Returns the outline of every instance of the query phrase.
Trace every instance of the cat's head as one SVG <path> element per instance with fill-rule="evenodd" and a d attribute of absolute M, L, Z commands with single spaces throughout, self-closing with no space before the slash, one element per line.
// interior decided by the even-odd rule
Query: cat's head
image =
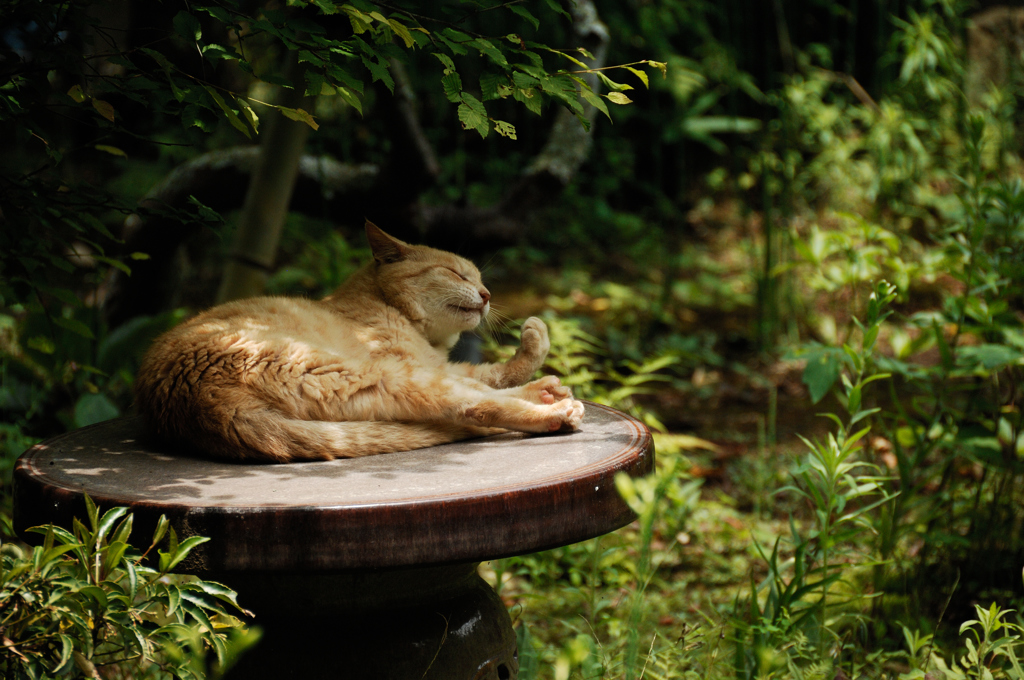
<path fill-rule="evenodd" d="M 387 234 L 371 222 L 366 221 L 366 231 L 375 262 L 377 284 L 388 302 L 401 310 L 422 329 L 431 344 L 449 349 L 455 344 L 460 333 L 477 327 L 490 311 L 490 293 L 482 283 L 480 272 L 473 263 L 454 254 L 425 246 L 408 244 Z"/>

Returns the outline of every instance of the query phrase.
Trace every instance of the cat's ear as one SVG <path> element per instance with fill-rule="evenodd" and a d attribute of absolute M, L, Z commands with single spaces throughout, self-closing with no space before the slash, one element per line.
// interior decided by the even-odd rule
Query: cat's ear
<path fill-rule="evenodd" d="M 393 263 L 405 259 L 409 245 L 389 235 L 367 219 L 365 226 L 365 230 L 374 259 L 381 264 Z"/>

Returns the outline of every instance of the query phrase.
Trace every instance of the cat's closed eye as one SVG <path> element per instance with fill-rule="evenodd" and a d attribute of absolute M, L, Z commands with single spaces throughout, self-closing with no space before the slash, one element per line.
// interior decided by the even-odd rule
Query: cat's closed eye
<path fill-rule="evenodd" d="M 456 270 L 450 268 L 446 268 L 460 278 L 461 280 L 469 282 L 468 281 L 470 280 L 466 276 Z"/>

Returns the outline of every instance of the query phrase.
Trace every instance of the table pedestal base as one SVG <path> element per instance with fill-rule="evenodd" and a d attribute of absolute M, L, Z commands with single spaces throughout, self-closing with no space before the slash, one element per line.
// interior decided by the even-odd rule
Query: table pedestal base
<path fill-rule="evenodd" d="M 516 638 L 508 613 L 493 589 L 476 574 L 476 564 L 422 569 L 326 574 L 294 573 L 245 573 L 207 574 L 203 577 L 222 581 L 239 590 L 239 602 L 255 612 L 254 624 L 264 629 L 261 641 L 241 658 L 226 680 L 293 679 L 311 680 L 357 678 L 361 680 L 516 680 L 518 673 Z"/>

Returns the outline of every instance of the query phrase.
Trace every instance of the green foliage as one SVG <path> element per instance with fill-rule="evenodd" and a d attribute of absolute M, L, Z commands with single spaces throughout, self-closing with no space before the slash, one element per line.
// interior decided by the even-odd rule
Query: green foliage
<path fill-rule="evenodd" d="M 841 376 L 840 400 L 849 415 L 845 421 L 834 414 L 825 414 L 836 426 L 823 441 L 801 438 L 810 452 L 794 473 L 794 485 L 779 490 L 792 492 L 807 502 L 813 519 L 803 527 L 790 519 L 791 560 L 784 562 L 781 555 L 782 538 L 777 539 L 770 556 L 757 546 L 769 574 L 759 586 L 752 578 L 745 608 L 738 600 L 736 610 L 742 613 L 735 623 L 735 665 L 738 676 L 754 679 L 786 668 L 791 672 L 814 672 L 814 668 L 827 668 L 833 663 L 830 650 L 842 641 L 841 631 L 848 626 L 846 610 L 864 599 L 856 584 L 849 580 L 857 566 L 872 558 L 862 553 L 864 532 L 870 529 L 873 512 L 894 498 L 884 490 L 884 480 L 876 466 L 858 457 L 870 428 L 867 423 L 880 409 L 864 407 L 864 388 L 890 375 L 875 371 L 873 353 L 883 321 L 892 313 L 886 309 L 895 298 L 895 287 L 882 281 L 873 288 L 864 321 L 854 320 L 861 336 L 858 345 L 843 345 L 843 361 L 830 354 L 828 360 L 841 364 L 829 381 L 821 380 L 814 363 L 823 355 L 819 347 L 813 351 L 804 375 L 813 392 L 827 381 L 826 390 Z"/>
<path fill-rule="evenodd" d="M 1021 639 L 1024 628 L 1020 623 L 1006 620 L 1013 610 L 1003 610 L 993 602 L 988 609 L 978 605 L 974 605 L 977 618 L 963 622 L 958 633 L 964 637 L 966 654 L 958 658 L 954 656 L 947 660 L 933 650 L 933 635 L 922 636 L 903 626 L 903 631 L 907 646 L 907 655 L 912 667 L 910 671 L 900 674 L 900 680 L 916 680 L 930 676 L 943 678 L 947 680 L 991 680 L 1008 678 L 1016 680 L 1024 676 L 1020 660 L 1024 653 L 1024 644 Z"/>
<path fill-rule="evenodd" d="M 98 309 L 64 307 L 65 320 L 74 321 L 90 332 L 90 337 L 83 337 L 76 327 L 53 324 L 49 311 L 36 302 L 25 305 L 17 305 L 0 312 L 0 408 L 5 420 L 0 429 L 0 489 L 9 489 L 11 472 L 16 458 L 37 441 L 40 422 L 56 420 L 59 430 L 73 429 L 116 417 L 127 411 L 132 399 L 131 388 L 142 354 L 156 335 L 181 321 L 183 310 L 150 317 L 137 317 L 110 332 L 100 319 Z M 4 492 L 5 503 L 10 501 L 10 495 Z M 0 512 L 10 512 L 5 505 Z"/>
<path fill-rule="evenodd" d="M 172 6 L 156 40 L 141 46 L 102 45 L 103 78 L 95 76 L 83 46 L 102 28 L 87 2 L 66 3 L 57 32 L 27 28 L 57 26 L 49 3 L 23 0 L 0 7 L 0 19 L 28 44 L 34 60 L 0 72 L 0 122 L 15 133 L 0 179 L 4 227 L 0 234 L 0 440 L 5 468 L 40 435 L 109 417 L 127 408 L 136 350 L 175 318 L 139 320 L 124 329 L 106 329 L 92 303 L 111 269 L 131 266 L 133 254 L 119 254 L 119 225 L 142 191 L 80 181 L 144 167 L 155 177 L 171 159 L 257 137 L 269 106 L 320 131 L 313 141 L 349 162 L 379 161 L 387 152 L 373 98 L 396 88 L 392 59 L 405 62 L 420 100 L 426 135 L 441 153 L 442 184 L 427 201 L 491 203 L 516 176 L 540 141 L 531 124 L 553 104 L 580 113 L 635 99 L 641 106 L 618 108 L 614 128 L 601 123 L 589 163 L 521 246 L 494 258 L 508 279 L 540 289 L 534 313 L 547 307 L 554 349 L 544 370 L 563 377 L 580 396 L 625 409 L 659 429 L 700 426 L 699 417 L 721 408 L 715 445 L 678 432 L 657 435 L 659 463 L 653 478 L 619 483 L 641 520 L 611 537 L 493 563 L 494 583 L 517 607 L 522 678 L 664 678 L 1019 677 L 1020 625 L 1005 607 L 1019 600 L 1024 444 L 1022 415 L 1024 187 L 1021 182 L 1019 91 L 1012 80 L 970 107 L 965 100 L 964 3 L 948 0 L 889 3 L 714 3 L 692 0 L 596 6 L 612 36 L 609 62 L 625 65 L 595 74 L 568 41 L 558 3 L 412 5 L 300 2 L 276 9 L 237 2 Z M 322 225 L 292 220 L 283 250 L 290 261 L 273 279 L 274 291 L 315 295 L 341 282 L 365 253 Z M 166 667 L 131 671 L 143 677 L 202 662 L 213 628 L 171 629 L 151 651 Z M 800 386 L 832 419 L 797 451 L 780 419 L 806 425 Z M 128 623 L 160 631 L 175 588 L 200 595 L 173 578 L 152 584 L 157 604 Z M 271 85 L 319 97 L 317 109 L 285 109 L 272 103 Z M 81 633 L 73 624 L 52 630 L 44 674 L 61 662 L 64 641 Z M 58 587 L 83 565 L 73 550 L 48 559 Z M 59 595 L 67 612 L 100 605 L 85 586 Z M 219 227 L 218 217 L 196 205 L 177 217 Z M 601 79 L 606 95 L 578 89 L 584 76 Z M 285 79 L 281 48 L 295 53 L 298 67 Z M 971 618 L 958 641 L 942 622 Z M 754 456 L 748 418 L 757 409 L 759 441 Z M 790 360 L 805 362 L 792 384 L 785 375 Z M 123 589 L 127 566 L 103 583 Z M 537 271 L 555 265 L 554 284 Z M 7 544 L 5 570 L 19 548 Z"/>
<path fill-rule="evenodd" d="M 894 21 L 887 62 L 895 65 L 893 90 L 856 91 L 849 75 L 834 71 L 828 49 L 797 52 L 793 70 L 762 98 L 773 110 L 742 166 L 721 164 L 708 177 L 715 207 L 735 198 L 756 215 L 758 296 L 726 308 L 730 315 L 759 306 L 773 326 L 762 349 L 785 337 L 788 358 L 805 362 L 801 376 L 811 401 L 830 409 L 831 433 L 805 439 L 806 454 L 773 462 L 793 478 L 774 507 L 793 512 L 783 527 L 765 531 L 748 516 L 749 534 L 733 539 L 750 547 L 747 585 L 697 605 L 684 597 L 679 573 L 690 567 L 656 529 L 647 547 L 642 522 L 629 530 L 639 558 L 647 548 L 661 568 L 635 586 L 645 592 L 637 671 L 647 677 L 1019 677 L 1020 630 L 1005 602 L 1020 602 L 1021 453 L 1024 449 L 1019 404 L 1024 345 L 1021 323 L 1022 168 L 1006 103 L 1019 96 L 1007 85 L 974 110 L 964 101 L 963 6 L 950 2 L 919 3 Z M 632 313 L 654 298 L 663 306 L 639 318 L 667 324 L 660 332 L 680 334 L 667 299 L 647 295 L 650 269 L 670 280 L 667 291 L 692 286 L 699 273 L 669 273 L 664 233 L 645 239 L 601 197 L 595 203 L 592 238 L 564 244 L 584 251 L 614 232 L 622 241 L 617 257 L 642 262 L 621 294 L 600 281 L 582 281 L 571 294 L 548 300 L 563 313 L 599 318 L 610 327 L 582 320 L 586 333 L 553 350 L 563 364 L 585 373 L 601 394 L 614 391 L 605 357 L 618 354 L 615 325 L 636 326 Z M 610 620 L 587 618 L 587 628 L 563 627 L 552 648 L 536 647 L 544 627 L 533 628 L 535 658 L 548 658 L 559 677 L 622 677 L 628 638 L 614 637 L 615 626 L 635 627 L 629 598 Z M 706 554 L 722 548 L 705 529 L 699 539 L 710 543 L 689 586 L 709 593 L 726 560 Z M 716 486 L 706 486 L 685 530 L 687 539 L 707 513 L 722 512 Z M 707 85 L 705 64 L 689 61 L 689 83 L 676 84 L 693 101 Z M 654 624 L 670 610 L 685 621 L 681 637 Z M 541 585 L 544 561 L 537 558 L 517 575 Z M 942 622 L 968 618 L 958 641 Z M 660 369 L 664 385 L 679 388 L 673 366 Z M 640 335 L 645 359 L 657 356 L 649 336 Z M 573 562 L 565 555 L 558 574 L 573 573 Z M 682 4 L 658 7 L 662 21 Z M 623 155 L 618 166 L 634 172 L 633 158 Z M 640 415 L 653 401 L 635 400 Z M 785 453 L 772 436 L 770 451 Z M 694 214 L 711 214 L 700 203 Z M 967 604 L 996 601 L 987 608 Z"/>
<path fill-rule="evenodd" d="M 197 545 L 209 539 L 194 536 L 180 542 L 162 515 L 148 548 L 140 554 L 129 543 L 134 517 L 123 507 L 101 512 L 87 496 L 87 525 L 75 519 L 73 531 L 50 525 L 29 530 L 42 537 L 41 545 L 27 549 L 9 542 L 0 548 L 0 620 L 5 644 L 0 649 L 0 674 L 12 680 L 58 677 L 206 678 L 220 676 L 243 650 L 259 639 L 257 631 L 248 631 L 230 611 L 240 612 L 234 591 L 220 584 L 192 578 L 171 577 L 167 574 Z M 158 549 L 166 537 L 166 550 Z"/>

